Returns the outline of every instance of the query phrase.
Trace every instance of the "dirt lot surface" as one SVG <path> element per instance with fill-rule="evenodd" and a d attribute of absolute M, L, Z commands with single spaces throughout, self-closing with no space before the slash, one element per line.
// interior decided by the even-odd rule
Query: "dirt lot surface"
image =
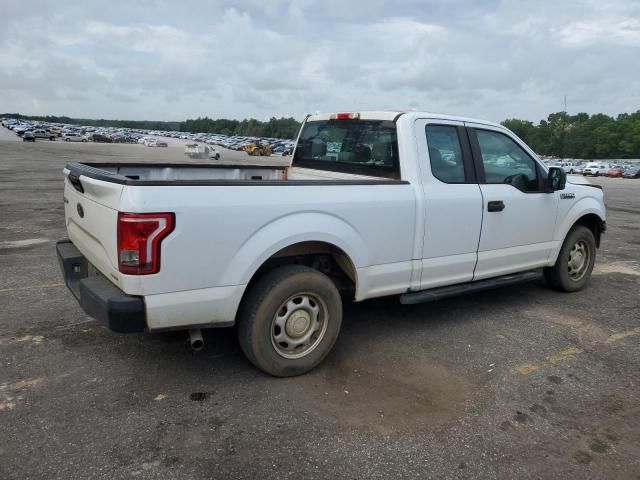
<path fill-rule="evenodd" d="M 582 293 L 562 294 L 547 289 L 543 281 L 430 304 L 401 307 L 395 297 L 347 306 L 340 339 L 325 363 L 306 376 L 282 380 L 265 376 L 246 362 L 237 345 L 233 328 L 205 332 L 206 348 L 196 355 L 187 349 L 184 333 L 116 335 L 86 316 L 63 285 L 54 250 L 55 241 L 65 237 L 62 203 L 62 168 L 68 161 L 186 161 L 179 144 L 162 149 L 133 145 L 75 144 L 41 141 L 28 145 L 0 127 L 0 479 L 352 478 L 640 479 L 640 181 L 598 178 L 591 181 L 604 185 L 609 224 L 590 285 Z M 223 151 L 223 160 L 242 160 L 243 154 Z"/>

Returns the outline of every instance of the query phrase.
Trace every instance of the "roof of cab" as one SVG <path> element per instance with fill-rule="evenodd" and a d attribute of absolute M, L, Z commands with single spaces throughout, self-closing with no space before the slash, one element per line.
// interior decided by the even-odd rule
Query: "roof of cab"
<path fill-rule="evenodd" d="M 428 112 L 406 111 L 401 111 L 358 111 L 359 119 L 364 120 L 395 120 L 401 116 L 405 116 L 414 119 L 431 119 L 455 121 L 480 124 L 503 128 L 503 126 L 497 123 L 484 120 L 458 116 L 452 115 Z M 339 112 L 332 112 L 330 113 L 317 113 L 308 115 L 307 121 L 330 120 L 332 116 Z"/>

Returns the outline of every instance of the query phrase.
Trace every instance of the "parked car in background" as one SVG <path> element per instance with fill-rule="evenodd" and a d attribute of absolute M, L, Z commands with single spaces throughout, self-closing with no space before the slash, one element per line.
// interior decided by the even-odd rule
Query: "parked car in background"
<path fill-rule="evenodd" d="M 220 156 L 219 152 L 213 147 L 208 145 L 202 146 L 196 143 L 185 145 L 185 149 L 184 154 L 192 159 L 206 159 L 206 158 L 218 160 Z"/>
<path fill-rule="evenodd" d="M 87 142 L 87 138 L 83 135 L 79 133 L 75 132 L 67 132 L 62 134 L 62 139 L 67 142 Z"/>
<path fill-rule="evenodd" d="M 604 174 L 605 176 L 610 177 L 622 177 L 625 170 L 621 167 L 614 167 L 607 170 Z"/>
<path fill-rule="evenodd" d="M 574 167 L 574 174 L 582 174 L 583 172 L 584 167 L 585 169 L 586 164 L 585 162 L 578 162 Z"/>
<path fill-rule="evenodd" d="M 113 143 L 113 139 L 105 135 L 97 133 L 94 133 L 89 136 L 90 140 L 94 142 L 101 143 Z"/>
<path fill-rule="evenodd" d="M 631 166 L 626 169 L 623 173 L 623 178 L 631 178 L 636 179 L 640 178 L 640 166 Z"/>
<path fill-rule="evenodd" d="M 583 176 L 598 176 L 603 174 L 613 166 L 603 163 L 591 162 L 585 167 L 582 172 Z"/>
<path fill-rule="evenodd" d="M 32 130 L 32 133 L 35 138 L 47 139 L 51 141 L 55 141 L 57 137 L 57 135 L 46 130 L 42 129 L 34 129 L 36 130 Z"/>
<path fill-rule="evenodd" d="M 156 140 L 155 146 L 158 147 L 168 147 L 168 143 L 166 141 L 160 140 Z"/>
<path fill-rule="evenodd" d="M 548 163 L 548 166 L 559 168 L 562 168 L 566 173 L 573 174 L 575 171 L 575 167 L 574 163 L 570 162 L 556 161 L 557 162 L 552 162 Z"/>
<path fill-rule="evenodd" d="M 34 142 L 35 142 L 36 138 L 35 137 L 31 131 L 26 131 L 23 135 L 22 137 L 24 142 L 29 142 L 27 141 Z"/>
<path fill-rule="evenodd" d="M 52 126 L 54 127 L 50 127 L 49 129 L 51 133 L 56 135 L 57 137 L 61 137 L 62 133 L 62 128 L 57 126 Z"/>

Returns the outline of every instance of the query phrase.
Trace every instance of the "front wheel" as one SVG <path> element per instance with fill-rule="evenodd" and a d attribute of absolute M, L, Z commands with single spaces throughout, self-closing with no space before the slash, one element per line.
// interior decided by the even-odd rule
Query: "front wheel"
<path fill-rule="evenodd" d="M 66 142 L 70 142 L 70 139 L 68 138 L 65 139 Z"/>
<path fill-rule="evenodd" d="M 340 330 L 342 319 L 342 304 L 340 295 L 334 283 L 323 273 L 303 265 L 286 265 L 270 271 L 257 281 L 245 295 L 238 316 L 238 337 L 241 348 L 248 359 L 257 367 L 268 374 L 279 377 L 300 375 L 309 371 L 318 365 L 332 349 Z"/>
<path fill-rule="evenodd" d="M 567 292 L 574 292 L 582 289 L 587 283 L 591 275 L 594 266 L 596 255 L 596 244 L 593 232 L 585 226 L 578 225 L 573 227 L 567 236 L 562 246 L 556 262 L 554 266 L 544 270 L 545 277 L 550 286 L 555 289 Z"/>
<path fill-rule="evenodd" d="M 220 156 L 217 152 L 215 155 L 215 159 L 218 160 L 220 159 Z"/>

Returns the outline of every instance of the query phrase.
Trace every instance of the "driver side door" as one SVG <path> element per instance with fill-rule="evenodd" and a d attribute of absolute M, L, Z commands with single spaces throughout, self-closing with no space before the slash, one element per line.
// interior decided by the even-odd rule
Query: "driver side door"
<path fill-rule="evenodd" d="M 483 125 L 467 124 L 483 202 L 482 226 L 478 250 L 478 258 L 473 280 L 488 278 L 541 267 L 547 265 L 552 251 L 556 244 L 553 240 L 559 198 L 557 192 L 547 194 L 544 188 L 546 172 L 534 157 L 514 138 L 502 131 Z"/>

